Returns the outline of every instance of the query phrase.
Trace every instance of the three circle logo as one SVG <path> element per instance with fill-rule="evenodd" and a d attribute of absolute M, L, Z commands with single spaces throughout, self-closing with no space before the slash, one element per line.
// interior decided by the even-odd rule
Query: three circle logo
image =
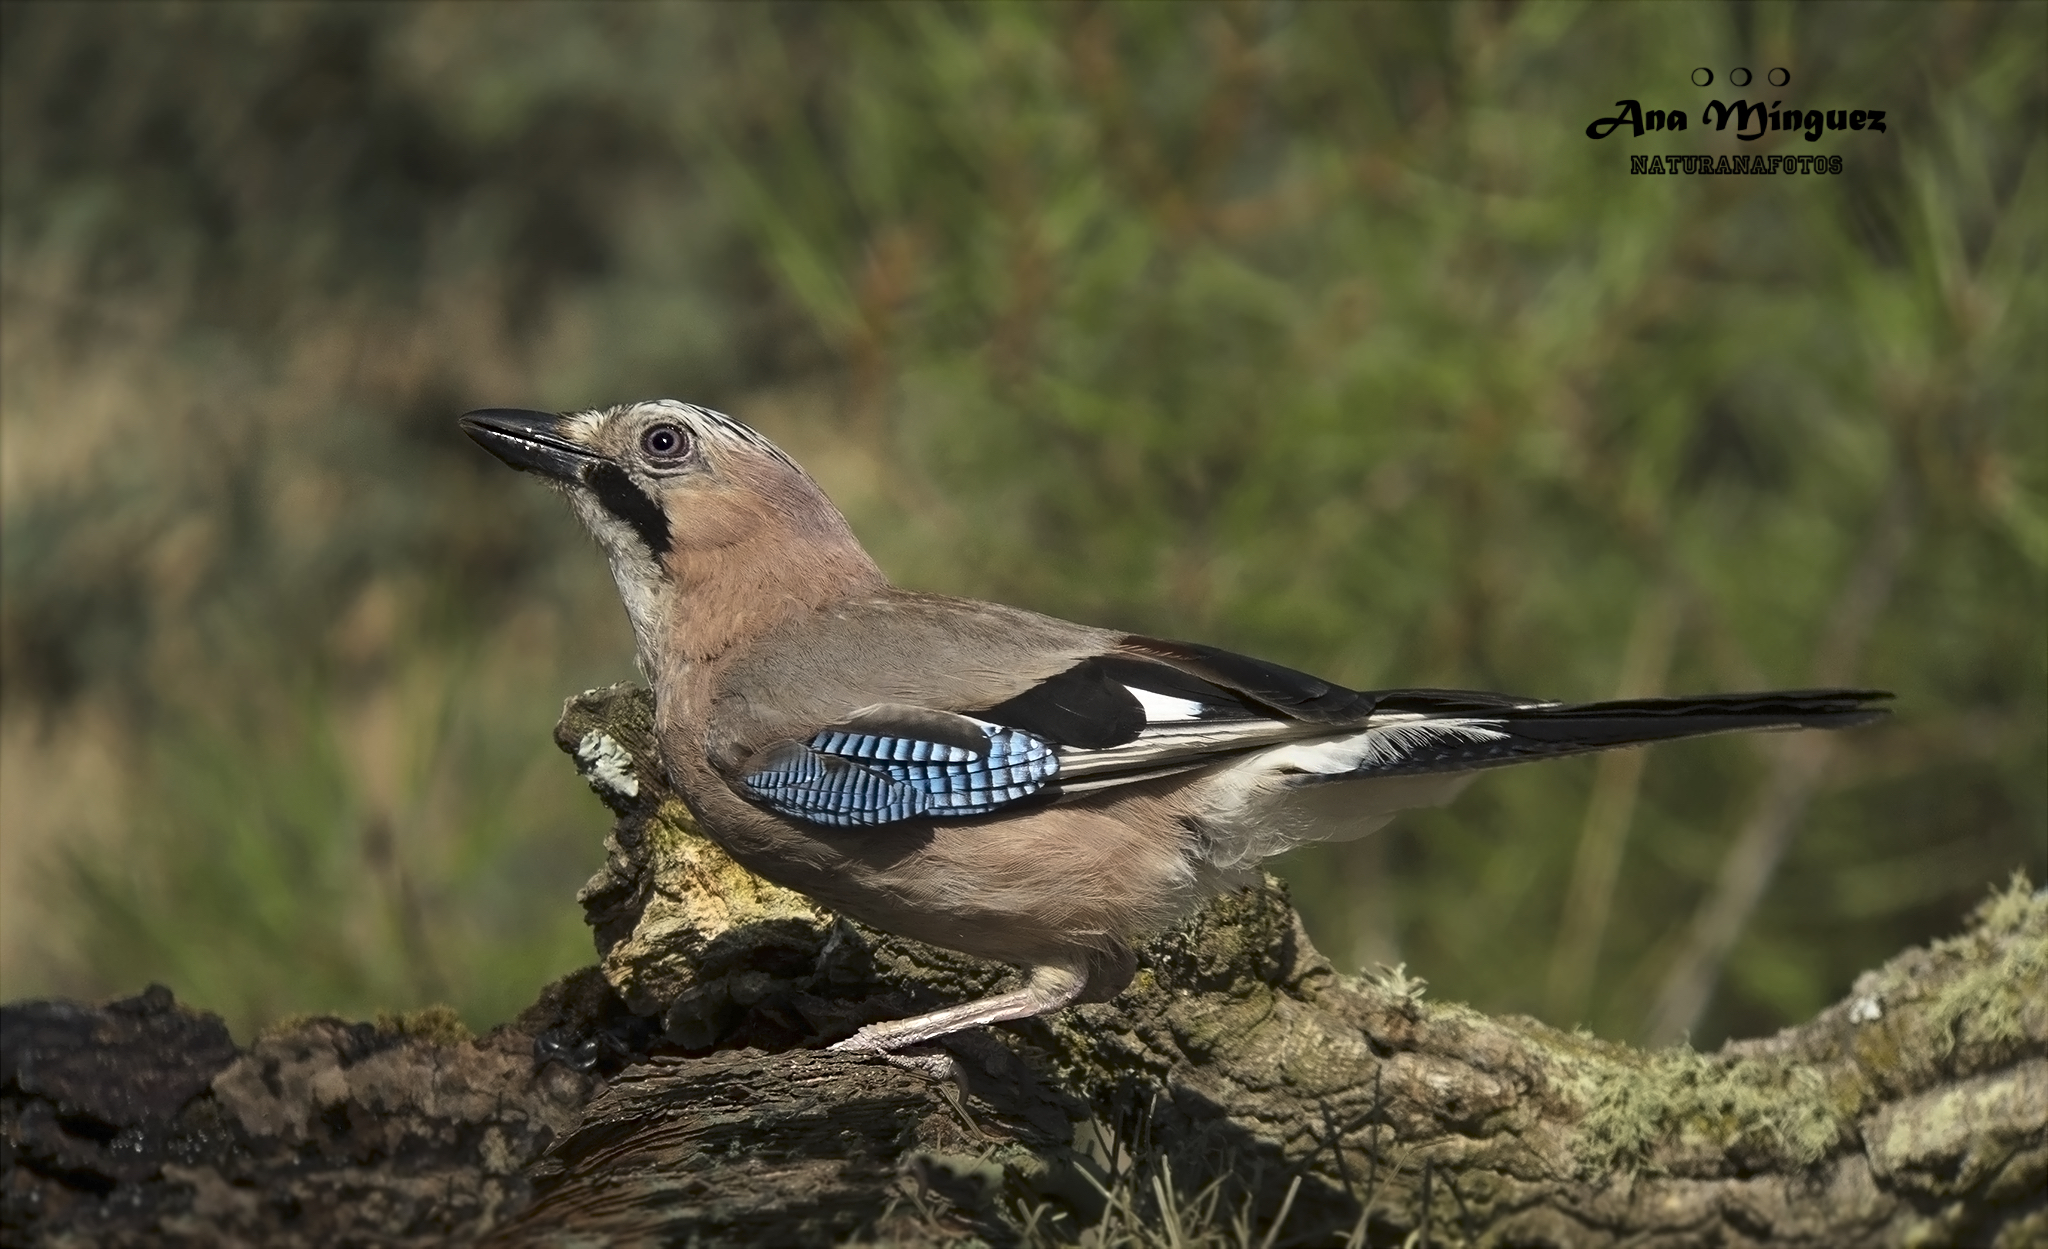
<path fill-rule="evenodd" d="M 1692 72 L 1691 79 L 1694 85 L 1702 87 L 1711 86 L 1715 80 L 1714 72 L 1709 67 L 1699 67 Z M 1767 80 L 1773 87 L 1783 87 L 1789 84 L 1790 78 L 1789 70 L 1776 66 L 1767 72 Z M 1749 85 L 1753 79 L 1751 71 L 1745 67 L 1736 67 L 1729 72 L 1730 84 L 1740 87 Z"/>

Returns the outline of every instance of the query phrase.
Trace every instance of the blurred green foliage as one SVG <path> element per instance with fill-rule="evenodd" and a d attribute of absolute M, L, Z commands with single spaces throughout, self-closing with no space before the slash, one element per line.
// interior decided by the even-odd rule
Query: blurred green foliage
<path fill-rule="evenodd" d="M 1356 685 L 1469 685 L 1570 698 L 1842 680 L 1898 690 L 1895 720 L 1841 740 L 1693 1035 L 1759 1032 L 1809 1013 L 1898 946 L 1952 929 L 1989 884 L 2048 855 L 2048 468 L 2043 5 L 441 5 L 9 5 L 0 12 L 4 453 L 4 993 L 122 991 L 157 976 L 246 1029 L 289 1010 L 366 1013 L 448 999 L 483 1026 L 589 955 L 571 895 L 597 861 L 604 818 L 547 738 L 561 696 L 630 674 L 630 642 L 601 563 L 555 502 L 467 446 L 451 417 L 486 404 L 574 407 L 668 394 L 760 425 L 815 471 L 899 582 L 1252 651 Z M 1500 775 L 1371 839 L 1282 862 L 1317 940 L 1343 964 L 1404 961 L 1440 994 L 1634 1038 L 1784 744 L 1720 740 L 1661 749 L 1635 765 L 1558 764 Z M 1789 66 L 1788 105 L 1887 109 L 1884 135 L 1585 137 L 1620 97 L 1691 111 L 1738 92 L 1690 85 L 1699 66 Z M 1840 177 L 1629 177 L 1628 153 L 1755 150 L 1841 154 Z M 1583 865 L 1603 835 L 1617 858 L 1611 881 Z"/>

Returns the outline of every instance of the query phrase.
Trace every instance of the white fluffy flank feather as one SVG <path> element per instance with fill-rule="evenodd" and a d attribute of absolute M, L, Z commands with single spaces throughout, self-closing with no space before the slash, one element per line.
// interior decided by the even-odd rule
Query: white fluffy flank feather
<path fill-rule="evenodd" d="M 1297 845 L 1315 841 L 1351 840 L 1377 830 L 1401 810 L 1446 803 L 1477 774 L 1473 771 L 1375 776 L 1376 771 L 1396 767 L 1420 750 L 1455 743 L 1479 743 L 1508 737 L 1497 720 L 1405 718 L 1337 738 L 1275 746 L 1220 768 L 1202 782 L 1195 817 L 1207 836 L 1210 863 L 1225 869 L 1245 868 Z"/>

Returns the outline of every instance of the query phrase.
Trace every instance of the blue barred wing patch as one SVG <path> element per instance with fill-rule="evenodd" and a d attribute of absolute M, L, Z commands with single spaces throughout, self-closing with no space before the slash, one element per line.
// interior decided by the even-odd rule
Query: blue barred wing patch
<path fill-rule="evenodd" d="M 1059 775 L 1059 757 L 1054 745 L 1028 732 L 976 721 L 987 742 L 980 754 L 960 746 L 859 730 L 829 729 L 819 732 L 803 747 L 791 745 L 765 758 L 743 780 L 752 795 L 778 813 L 832 826 L 870 826 L 917 818 L 964 817 L 988 813 L 1041 791 Z"/>

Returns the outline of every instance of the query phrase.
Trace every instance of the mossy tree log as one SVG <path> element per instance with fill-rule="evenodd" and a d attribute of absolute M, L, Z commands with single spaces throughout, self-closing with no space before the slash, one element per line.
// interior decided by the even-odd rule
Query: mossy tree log
<path fill-rule="evenodd" d="M 1313 949 L 1277 886 L 1232 895 L 1148 946 L 1134 985 L 1112 1002 L 943 1041 L 922 1071 L 816 1048 L 864 1022 L 987 991 L 1016 973 L 857 927 L 743 871 L 695 833 L 652 761 L 648 696 L 618 686 L 570 701 L 557 736 L 617 816 L 605 868 L 582 893 L 602 963 L 548 989 L 519 1022 L 476 1040 L 453 1037 L 437 1014 L 367 1025 L 300 1020 L 237 1053 L 218 1026 L 156 997 L 102 1010 L 36 1003 L 8 1008 L 6 1229 L 11 1240 L 77 1243 L 437 1243 L 456 1238 L 497 1244 L 1049 1241 L 1116 1215 L 1157 1220 L 1157 1201 L 1208 1186 L 1262 1230 L 1286 1214 L 1274 1243 L 1545 1245 L 2041 1244 L 2048 1241 L 2048 900 L 2019 882 L 1985 903 L 1966 932 L 1866 973 L 1846 1000 L 1799 1028 L 1711 1053 L 1650 1052 L 1423 999 L 1415 982 L 1342 976 Z"/>

